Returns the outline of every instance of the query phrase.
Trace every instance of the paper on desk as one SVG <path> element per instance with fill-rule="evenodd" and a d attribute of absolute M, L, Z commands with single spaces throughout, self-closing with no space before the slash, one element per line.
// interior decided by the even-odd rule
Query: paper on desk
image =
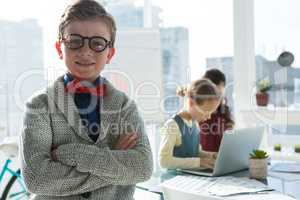
<path fill-rule="evenodd" d="M 238 194 L 243 194 L 254 193 L 262 191 L 268 191 L 272 190 L 262 183 L 258 181 L 252 179 L 246 178 L 240 178 L 229 176 L 216 178 L 212 177 L 188 176 L 177 176 L 161 184 L 164 188 L 165 187 L 192 193 L 205 194 L 219 196 L 228 196 Z"/>
<path fill-rule="evenodd" d="M 276 163 L 271 169 L 272 171 L 283 172 L 295 173 L 299 173 L 300 171 L 300 163 Z"/>
<path fill-rule="evenodd" d="M 239 194 L 248 194 L 261 192 L 265 191 L 269 191 L 274 190 L 268 187 L 264 184 L 256 180 L 243 177 L 244 178 L 230 177 L 220 177 L 216 182 L 216 183 L 208 188 L 208 192 L 212 195 L 221 196 L 227 196 Z"/>
<path fill-rule="evenodd" d="M 162 193 L 163 193 L 161 186 L 152 186 L 154 187 L 149 187 L 148 190 L 149 192 Z"/>
<path fill-rule="evenodd" d="M 277 192 L 273 192 L 271 193 L 266 194 L 252 195 L 247 195 L 245 199 L 244 197 L 245 197 L 244 195 L 234 196 L 229 199 L 232 200 L 263 200 L 296 200 L 296 198 L 287 195 L 281 194 Z"/>

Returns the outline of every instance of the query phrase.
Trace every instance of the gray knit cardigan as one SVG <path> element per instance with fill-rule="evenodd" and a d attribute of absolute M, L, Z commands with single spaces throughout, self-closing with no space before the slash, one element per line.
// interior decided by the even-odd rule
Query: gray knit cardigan
<path fill-rule="evenodd" d="M 148 139 L 145 131 L 144 124 L 139 114 L 135 103 L 128 98 L 123 92 L 117 90 L 106 79 L 105 82 L 107 89 L 107 95 L 101 99 L 100 107 L 101 123 L 101 130 L 97 141 L 93 142 L 89 137 L 85 126 L 82 126 L 82 122 L 72 96 L 64 91 L 63 77 L 59 77 L 54 83 L 46 89 L 36 94 L 26 103 L 26 107 L 20 144 L 21 169 L 28 191 L 34 194 L 34 199 L 62 199 L 71 200 L 84 199 L 107 200 L 132 200 L 136 183 L 146 181 L 151 177 L 153 167 L 153 159 Z M 135 131 L 140 135 L 137 144 L 133 149 L 127 150 L 114 150 L 113 147 L 117 140 L 120 134 L 126 134 Z M 57 145 L 57 161 L 51 160 L 51 148 Z"/>

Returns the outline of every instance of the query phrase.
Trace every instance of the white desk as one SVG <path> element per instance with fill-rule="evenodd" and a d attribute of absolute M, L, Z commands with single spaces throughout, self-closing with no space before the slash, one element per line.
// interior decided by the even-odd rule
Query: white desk
<path fill-rule="evenodd" d="M 250 194 L 238 194 L 226 196 L 217 196 L 210 193 L 204 188 L 206 188 L 209 190 L 216 185 L 215 181 L 206 184 L 206 181 L 200 180 L 197 182 L 194 176 L 178 176 L 166 182 L 162 188 L 163 194 L 165 200 L 222 200 L 220 199 L 227 200 L 285 200 L 296 200 L 292 196 L 285 195 L 277 191 L 266 191 L 258 194 L 254 193 Z M 223 189 L 226 194 L 227 192 L 226 185 L 221 183 L 220 186 L 220 190 L 215 190 L 215 192 L 219 193 L 219 191 Z M 241 179 L 233 179 L 237 181 Z M 180 181 L 182 184 L 178 184 Z M 219 194 L 223 193 L 223 191 Z"/>
<path fill-rule="evenodd" d="M 164 194 L 164 200 L 295 200 L 295 198 L 285 195 L 281 194 L 278 192 L 271 192 L 267 194 L 257 194 L 245 195 L 241 195 L 226 197 L 218 197 L 201 195 L 197 194 L 185 193 L 181 191 L 175 191 L 177 190 L 171 191 L 170 189 L 170 192 L 166 194 Z"/>
<path fill-rule="evenodd" d="M 206 195 L 202 196 L 191 194 L 185 193 L 181 191 L 173 191 L 168 194 L 165 194 L 165 199 L 164 198 L 161 192 L 161 188 L 156 187 L 161 183 L 174 177 L 178 175 L 184 175 L 183 173 L 174 171 L 169 171 L 167 172 L 159 172 L 153 175 L 151 179 L 148 181 L 137 185 L 138 188 L 150 191 L 153 191 L 161 195 L 161 200 L 184 200 L 184 199 L 189 200 L 218 200 L 222 199 L 231 200 L 296 200 L 294 199 L 300 200 L 300 190 L 299 192 L 300 184 L 300 180 L 297 179 L 293 180 L 289 178 L 294 175 L 289 176 L 288 180 L 283 179 L 277 176 L 269 176 L 266 180 L 262 181 L 271 188 L 276 190 L 269 192 L 266 194 L 259 194 L 243 195 L 239 195 L 227 197 L 219 197 Z M 248 171 L 237 172 L 239 173 L 230 174 L 231 176 L 242 177 L 248 176 Z M 283 185 L 282 181 L 286 182 L 283 189 Z M 293 199 L 291 196 L 297 197 Z M 287 194 L 282 194 L 284 192 Z M 286 174 L 283 174 L 284 177 Z M 176 197 L 180 197 L 179 199 Z"/>

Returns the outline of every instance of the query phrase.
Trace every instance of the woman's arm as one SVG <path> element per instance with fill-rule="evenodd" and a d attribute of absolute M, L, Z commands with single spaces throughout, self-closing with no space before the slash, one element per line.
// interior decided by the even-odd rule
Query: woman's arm
<path fill-rule="evenodd" d="M 188 158 L 184 158 L 174 157 L 173 154 L 173 150 L 175 146 L 177 146 L 181 145 L 181 136 L 180 131 L 178 126 L 174 120 L 170 120 L 161 130 L 161 140 L 159 154 L 159 162 L 161 167 L 163 168 L 174 169 L 178 168 L 185 169 L 199 168 L 200 166 L 200 158 L 198 157 Z"/>

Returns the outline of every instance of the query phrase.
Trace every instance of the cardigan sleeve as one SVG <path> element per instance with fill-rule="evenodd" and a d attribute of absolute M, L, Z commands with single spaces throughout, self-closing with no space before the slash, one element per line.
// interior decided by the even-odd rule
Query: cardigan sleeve
<path fill-rule="evenodd" d="M 74 143 L 67 144 L 59 146 L 57 150 L 57 156 L 59 161 L 65 164 L 76 167 L 77 170 L 83 172 L 88 172 L 98 176 L 113 185 L 129 185 L 148 180 L 151 176 L 153 168 L 153 162 L 151 150 L 142 119 L 139 115 L 136 105 L 132 100 L 125 106 L 126 108 L 120 112 L 120 125 L 125 134 L 131 132 L 137 132 L 139 136 L 137 144 L 134 148 L 127 150 L 112 150 L 107 147 L 100 148 L 94 145 L 90 145 Z"/>

